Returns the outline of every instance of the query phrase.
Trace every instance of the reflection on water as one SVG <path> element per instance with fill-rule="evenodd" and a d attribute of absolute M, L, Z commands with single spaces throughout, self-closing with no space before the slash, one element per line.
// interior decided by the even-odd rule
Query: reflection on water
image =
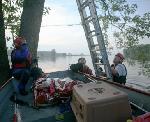
<path fill-rule="evenodd" d="M 135 66 L 136 64 L 136 60 L 126 59 L 127 62 L 129 66 Z"/>
<path fill-rule="evenodd" d="M 128 72 L 127 81 L 127 85 L 138 88 L 143 90 L 143 89 L 150 92 L 150 62 L 141 62 L 129 59 L 128 59 L 123 63 L 126 65 Z M 47 57 L 39 57 L 39 66 L 44 70 L 42 71 L 49 73 L 47 72 L 52 72 L 69 69 L 70 64 L 78 63 L 77 62 L 78 60 L 81 56 L 62 56 L 56 57 L 58 56 L 51 57 L 45 56 Z M 82 56 L 83 57 L 86 59 L 87 63 L 87 64 L 93 71 L 94 73 L 93 67 L 90 56 Z M 110 56 L 109 59 L 111 65 L 113 58 L 113 56 Z"/>
<path fill-rule="evenodd" d="M 139 73 L 138 71 L 139 75 L 143 75 L 147 77 L 150 77 L 150 61 L 134 60 L 130 59 L 128 57 L 127 62 L 130 66 L 134 66 L 139 65 L 140 71 L 139 69 Z"/>
<path fill-rule="evenodd" d="M 39 65 L 44 71 L 45 72 L 52 72 L 56 71 L 69 69 L 70 64 L 72 64 L 77 63 L 78 59 L 82 56 L 57 56 L 59 57 L 55 56 L 57 57 L 40 57 L 39 60 Z M 87 64 L 91 67 L 92 70 L 93 68 L 93 66 L 92 65 L 90 56 L 85 56 L 86 60 L 87 60 Z"/>
<path fill-rule="evenodd" d="M 139 75 L 143 75 L 147 77 L 150 77 L 150 54 L 149 56 L 150 50 L 150 44 L 140 44 L 142 45 L 138 45 L 125 49 L 124 48 L 124 52 L 125 56 L 129 59 L 128 60 L 127 59 L 128 63 L 132 64 L 132 66 L 137 65 L 138 63 L 139 67 L 137 68 L 140 68 Z"/>
<path fill-rule="evenodd" d="M 138 89 L 140 89 L 150 92 L 150 61 L 140 60 L 134 60 L 127 58 L 126 61 L 126 63 L 128 71 L 127 81 L 127 85 L 134 87 Z"/>

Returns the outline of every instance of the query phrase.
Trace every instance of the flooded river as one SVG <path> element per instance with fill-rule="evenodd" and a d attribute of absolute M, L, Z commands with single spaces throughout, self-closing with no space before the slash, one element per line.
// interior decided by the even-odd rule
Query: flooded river
<path fill-rule="evenodd" d="M 150 72 L 149 70 L 150 68 L 148 64 L 149 62 L 147 64 L 136 61 L 130 60 L 125 60 L 124 64 L 126 65 L 128 72 L 127 78 L 127 82 L 126 85 L 139 89 L 141 89 L 150 92 Z M 39 67 L 41 67 L 42 68 L 44 72 L 52 72 L 69 69 L 69 65 L 75 63 L 77 63 L 78 59 L 82 56 L 67 56 L 62 57 L 58 56 L 60 57 L 40 57 L 39 60 Z M 90 56 L 84 56 L 87 62 L 87 64 L 93 71 L 94 73 L 93 67 Z M 110 65 L 111 63 L 112 65 L 113 56 L 109 56 Z"/>

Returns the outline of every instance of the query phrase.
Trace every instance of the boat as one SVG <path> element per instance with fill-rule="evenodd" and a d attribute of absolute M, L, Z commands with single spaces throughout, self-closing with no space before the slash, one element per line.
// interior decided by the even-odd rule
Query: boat
<path fill-rule="evenodd" d="M 17 96 L 18 101 L 11 101 L 11 99 L 14 89 L 14 78 L 10 78 L 1 88 L 0 86 L 0 121 L 3 122 L 53 122 L 59 121 L 64 122 L 76 122 L 76 120 L 74 115 L 72 111 L 66 111 L 63 113 L 60 112 L 60 105 L 56 105 L 44 106 L 41 107 L 35 106 L 34 96 L 34 92 L 32 91 L 26 96 Z M 110 84 L 127 93 L 129 97 L 130 102 L 133 116 L 137 116 L 145 114 L 150 112 L 150 93 L 149 93 L 132 88 L 122 85 L 118 84 L 103 78 L 92 76 L 86 74 L 80 73 L 75 73 L 70 70 L 65 70 L 67 71 L 60 71 L 49 73 L 47 74 L 49 78 L 64 78 L 69 77 L 74 80 L 79 80 L 84 82 L 85 83 L 93 82 L 97 82 L 100 80 L 102 80 Z M 28 82 L 27 87 L 29 92 L 30 89 L 31 91 L 32 82 Z"/>

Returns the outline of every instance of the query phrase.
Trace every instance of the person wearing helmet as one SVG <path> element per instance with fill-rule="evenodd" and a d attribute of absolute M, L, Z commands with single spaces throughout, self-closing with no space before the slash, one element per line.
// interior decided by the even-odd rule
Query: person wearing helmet
<path fill-rule="evenodd" d="M 118 52 L 115 56 L 114 61 L 113 59 L 113 63 L 115 64 L 111 65 L 112 74 L 113 78 L 113 81 L 118 83 L 126 85 L 125 84 L 126 82 L 127 70 L 124 64 L 122 64 L 124 59 L 124 58 L 123 54 L 119 53 Z"/>
<path fill-rule="evenodd" d="M 30 70 L 31 60 L 31 56 L 27 45 L 25 39 L 21 37 L 17 37 L 14 41 L 13 44 L 14 42 L 14 49 L 13 49 L 11 54 L 12 70 L 12 76 L 19 81 L 18 90 L 21 95 L 26 95 L 28 94 L 26 90 L 25 91 L 25 87 L 29 79 L 30 75 Z"/>

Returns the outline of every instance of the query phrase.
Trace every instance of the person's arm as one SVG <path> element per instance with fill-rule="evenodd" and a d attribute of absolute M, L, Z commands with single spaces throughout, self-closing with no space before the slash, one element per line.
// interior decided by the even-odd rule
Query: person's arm
<path fill-rule="evenodd" d="M 118 76 L 124 76 L 123 73 L 124 72 L 124 68 L 123 68 L 122 64 L 119 64 L 113 68 L 112 69 L 112 74 Z"/>
<path fill-rule="evenodd" d="M 117 69 L 116 71 L 115 67 L 111 67 L 112 75 L 117 76 L 119 75 Z"/>
<path fill-rule="evenodd" d="M 21 48 L 22 53 L 22 57 L 24 60 L 25 65 L 26 63 L 26 67 L 30 67 L 31 65 L 31 61 L 32 59 L 31 54 L 28 48 L 27 44 L 23 44 Z"/>
<path fill-rule="evenodd" d="M 30 52 L 28 52 L 28 54 L 26 58 L 26 63 L 27 67 L 30 67 L 32 62 L 32 57 Z"/>

